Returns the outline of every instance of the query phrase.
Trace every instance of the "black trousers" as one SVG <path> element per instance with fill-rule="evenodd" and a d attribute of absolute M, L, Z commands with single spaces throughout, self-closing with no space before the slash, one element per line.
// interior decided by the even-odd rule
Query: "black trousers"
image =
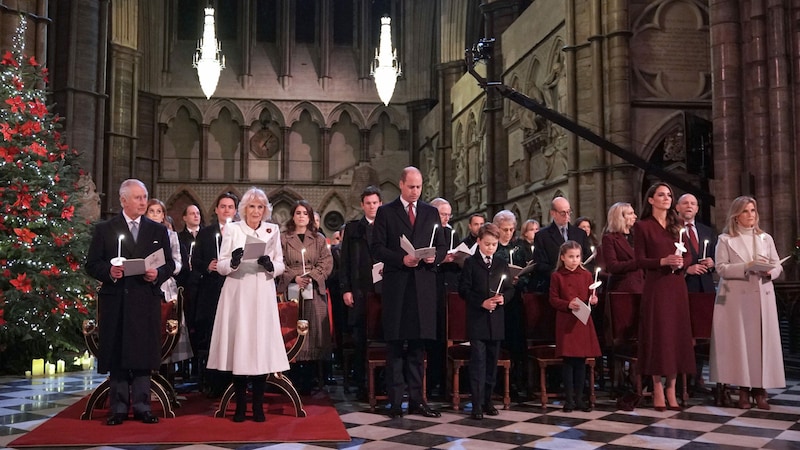
<path fill-rule="evenodd" d="M 150 394 L 151 370 L 137 370 L 111 369 L 109 377 L 110 386 L 109 399 L 110 413 L 127 415 L 132 406 L 133 412 L 138 415 L 151 411 L 150 398 Z"/>
<path fill-rule="evenodd" d="M 491 403 L 491 398 L 496 382 L 497 364 L 500 351 L 500 341 L 494 340 L 470 340 L 470 356 L 469 367 L 471 396 L 473 408 L 481 409 L 485 405 Z"/>
<path fill-rule="evenodd" d="M 424 340 L 420 339 L 387 341 L 387 364 L 386 379 L 388 398 L 393 408 L 399 408 L 402 403 L 403 396 L 407 386 L 409 400 L 409 404 L 423 403 L 422 383 L 424 366 Z"/>

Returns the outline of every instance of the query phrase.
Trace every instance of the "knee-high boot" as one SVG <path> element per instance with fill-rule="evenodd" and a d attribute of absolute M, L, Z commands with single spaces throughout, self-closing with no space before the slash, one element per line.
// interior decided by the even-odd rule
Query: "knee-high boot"
<path fill-rule="evenodd" d="M 236 403 L 236 407 L 233 419 L 234 422 L 242 422 L 245 420 L 246 406 L 246 401 L 247 379 L 245 376 L 233 376 L 234 392 L 234 396 Z"/>
<path fill-rule="evenodd" d="M 264 422 L 266 421 L 263 405 L 263 403 L 266 381 L 265 382 L 266 375 L 260 375 L 252 377 L 253 395 L 252 401 L 253 415 L 253 420 L 256 422 Z"/>

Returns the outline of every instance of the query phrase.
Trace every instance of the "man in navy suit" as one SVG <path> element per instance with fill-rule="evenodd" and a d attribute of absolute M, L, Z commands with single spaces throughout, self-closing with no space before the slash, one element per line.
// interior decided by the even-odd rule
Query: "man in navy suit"
<path fill-rule="evenodd" d="M 98 298 L 98 311 L 101 319 L 98 364 L 99 373 L 109 372 L 110 388 L 109 398 L 110 414 L 107 425 L 118 425 L 128 418 L 128 411 L 132 407 L 135 419 L 151 424 L 158 422 L 158 418 L 152 415 L 150 401 L 150 373 L 159 368 L 161 360 L 161 295 L 160 287 L 173 273 L 175 264 L 171 256 L 170 241 L 165 227 L 144 217 L 147 208 L 148 194 L 145 185 L 137 179 L 128 179 L 121 184 L 119 191 L 122 213 L 95 226 L 87 257 L 86 270 L 93 277 L 102 283 Z M 111 263 L 118 255 L 128 259 L 147 257 L 157 251 L 162 251 L 165 262 L 161 267 L 147 269 L 143 275 L 127 275 L 123 265 Z"/>
<path fill-rule="evenodd" d="M 717 240 L 717 236 L 711 228 L 694 220 L 699 209 L 697 198 L 693 195 L 688 193 L 681 196 L 676 205 L 676 210 L 681 219 L 686 231 L 686 237 L 689 242 L 687 247 L 692 257 L 692 263 L 686 268 L 686 284 L 689 292 L 703 292 L 710 293 L 715 292 L 713 275 L 714 267 L 714 257 Z"/>
<path fill-rule="evenodd" d="M 353 378 L 361 394 L 365 393 L 364 379 L 366 348 L 366 308 L 367 296 L 375 291 L 375 287 L 372 277 L 372 267 L 374 263 L 369 247 L 373 239 L 374 223 L 377 212 L 382 203 L 380 190 L 374 186 L 368 186 L 361 194 L 361 206 L 364 216 L 360 219 L 349 222 L 345 227 L 341 244 L 341 252 L 339 270 L 339 281 L 344 305 L 350 309 L 347 315 L 348 325 L 351 330 L 354 345 Z"/>
<path fill-rule="evenodd" d="M 444 259 L 447 251 L 447 245 L 436 208 L 419 200 L 421 194 L 423 179 L 421 172 L 416 167 L 408 167 L 403 170 L 399 183 L 401 193 L 399 198 L 379 208 L 375 219 L 373 240 L 371 246 L 373 258 L 384 263 L 382 297 L 382 321 L 385 339 L 387 343 L 387 389 L 391 408 L 388 413 L 390 418 L 401 417 L 403 413 L 401 407 L 406 382 L 408 386 L 409 414 L 420 414 L 427 417 L 440 417 L 440 413 L 430 408 L 424 401 L 422 386 L 424 359 L 424 340 L 436 340 L 436 265 Z M 432 241 L 436 251 L 435 256 L 420 259 L 406 253 L 400 246 L 400 238 L 404 235 L 417 249 L 429 247 Z"/>
<path fill-rule="evenodd" d="M 568 240 L 576 241 L 582 246 L 582 259 L 586 260 L 591 254 L 586 232 L 570 223 L 572 212 L 569 201 L 563 197 L 555 197 L 551 203 L 550 214 L 552 221 L 550 225 L 537 232 L 534 238 L 534 252 L 533 256 L 535 264 L 531 291 L 549 293 L 550 277 L 556 267 L 559 257 L 559 251 L 562 244 Z"/>

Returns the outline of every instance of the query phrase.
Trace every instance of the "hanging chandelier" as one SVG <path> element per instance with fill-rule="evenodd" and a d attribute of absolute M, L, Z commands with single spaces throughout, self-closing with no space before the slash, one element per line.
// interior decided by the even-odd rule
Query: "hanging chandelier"
<path fill-rule="evenodd" d="M 381 18 L 381 27 L 379 45 L 372 67 L 372 73 L 380 99 L 387 107 L 394 91 L 397 79 L 401 74 L 400 64 L 397 59 L 397 50 L 392 48 L 391 33 L 391 19 L 388 15 Z"/>
<path fill-rule="evenodd" d="M 202 90 L 208 100 L 213 95 L 216 89 L 221 70 L 225 68 L 225 59 L 221 52 L 220 44 L 216 38 L 215 31 L 215 22 L 214 15 L 215 11 L 213 7 L 208 7 L 204 9 L 205 13 L 203 36 L 199 42 L 198 47 L 193 59 L 193 67 L 197 69 L 198 76 Z"/>

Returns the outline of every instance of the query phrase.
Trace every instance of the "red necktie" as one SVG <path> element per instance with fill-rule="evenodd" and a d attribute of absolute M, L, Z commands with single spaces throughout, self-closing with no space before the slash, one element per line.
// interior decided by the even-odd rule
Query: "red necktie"
<path fill-rule="evenodd" d="M 411 226 L 413 227 L 415 223 L 415 215 L 413 209 L 413 203 L 409 203 L 408 206 L 408 215 Z"/>
<path fill-rule="evenodd" d="M 689 239 L 693 248 L 695 253 L 699 253 L 699 243 L 692 223 L 688 223 L 686 226 L 687 230 L 687 234 L 689 235 Z"/>

